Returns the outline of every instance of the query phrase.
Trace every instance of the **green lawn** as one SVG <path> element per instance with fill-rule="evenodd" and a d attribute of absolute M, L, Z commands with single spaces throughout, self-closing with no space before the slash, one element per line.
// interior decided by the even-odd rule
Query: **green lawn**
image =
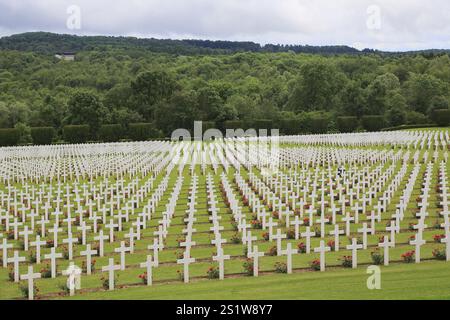
<path fill-rule="evenodd" d="M 187 284 L 164 284 L 147 287 L 130 288 L 108 292 L 104 291 L 80 295 L 73 298 L 80 299 L 175 299 L 179 300 L 202 299 L 337 299 L 450 299 L 450 264 L 443 262 L 430 261 L 415 265 L 397 264 L 386 267 L 381 267 L 381 290 L 367 290 L 366 282 L 369 276 L 365 267 L 360 267 L 356 270 L 344 269 L 333 271 L 329 270 L 323 273 L 317 272 L 298 273 L 290 275 L 276 275 L 230 279 L 224 281 L 214 280 L 203 280 Z"/>

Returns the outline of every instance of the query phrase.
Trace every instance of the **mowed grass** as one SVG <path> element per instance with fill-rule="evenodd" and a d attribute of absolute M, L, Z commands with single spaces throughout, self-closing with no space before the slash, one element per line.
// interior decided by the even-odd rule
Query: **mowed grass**
<path fill-rule="evenodd" d="M 295 273 L 290 275 L 276 275 L 253 277 L 220 280 L 203 280 L 186 284 L 163 284 L 146 287 L 129 288 L 110 292 L 106 291 L 85 294 L 76 296 L 71 299 L 129 299 L 136 300 L 149 299 L 162 300 L 166 299 L 185 300 L 195 300 L 199 299 L 216 300 L 236 299 L 241 300 L 264 299 L 325 299 L 349 300 L 362 299 L 450 299 L 450 264 L 444 262 L 429 261 L 419 264 L 397 264 L 386 267 L 381 267 L 381 290 L 369 290 L 366 283 L 369 276 L 366 272 L 366 267 L 360 267 L 355 270 L 348 269 L 330 270 L 324 273 L 318 272 Z"/>

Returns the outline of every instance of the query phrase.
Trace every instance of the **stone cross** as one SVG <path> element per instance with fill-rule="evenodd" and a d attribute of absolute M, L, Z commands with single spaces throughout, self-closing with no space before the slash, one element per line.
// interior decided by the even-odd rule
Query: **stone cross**
<path fill-rule="evenodd" d="M 352 268 L 356 268 L 357 266 L 357 250 L 363 248 L 363 245 L 357 244 L 357 240 L 356 238 L 352 238 L 352 243 L 351 245 L 347 245 L 347 250 L 352 250 Z"/>
<path fill-rule="evenodd" d="M 286 234 L 281 234 L 281 229 L 277 229 L 277 234 L 274 236 L 273 237 L 277 242 L 277 256 L 281 256 L 281 243 L 282 239 L 286 239 L 287 238 Z"/>
<path fill-rule="evenodd" d="M 325 271 L 325 253 L 331 251 L 331 248 L 327 246 L 325 246 L 325 244 L 324 240 L 322 240 L 320 241 L 320 245 L 318 248 L 314 248 L 314 252 L 319 253 L 320 253 L 320 271 Z"/>
<path fill-rule="evenodd" d="M 122 269 L 120 265 L 114 265 L 114 259 L 112 258 L 109 259 L 109 263 L 107 266 L 103 267 L 102 268 L 102 272 L 108 272 L 109 274 L 109 289 L 110 291 L 114 290 L 114 283 L 115 281 L 114 272 Z"/>
<path fill-rule="evenodd" d="M 41 246 L 47 245 L 45 241 L 41 241 L 41 239 L 39 235 L 37 235 L 35 241 L 33 242 L 31 242 L 31 246 L 37 247 L 36 248 L 36 263 L 39 264 L 41 263 Z"/>
<path fill-rule="evenodd" d="M 415 261 L 416 263 L 420 263 L 421 257 L 421 246 L 425 244 L 427 242 L 423 239 L 422 234 L 422 232 L 418 232 L 416 235 L 414 240 L 410 241 L 410 245 L 415 245 Z"/>
<path fill-rule="evenodd" d="M 51 250 L 50 254 L 47 254 L 43 257 L 46 259 L 50 259 L 51 261 L 51 277 L 54 278 L 56 277 L 56 259 L 61 258 L 62 258 L 62 254 L 60 253 L 56 253 L 56 251 L 55 247 L 52 247 Z"/>
<path fill-rule="evenodd" d="M 384 248 L 384 265 L 387 266 L 389 265 L 389 248 L 393 246 L 392 245 L 390 241 L 388 236 L 384 236 L 384 241 L 377 246 Z"/>
<path fill-rule="evenodd" d="M 146 262 L 142 263 L 140 263 L 140 267 L 142 268 L 146 268 L 147 278 L 147 286 L 151 286 L 152 284 L 152 267 L 154 267 L 154 263 L 152 260 L 152 256 L 148 254 Z"/>
<path fill-rule="evenodd" d="M 250 257 L 253 259 L 253 275 L 254 277 L 258 277 L 259 269 L 259 257 L 260 257 L 264 256 L 264 252 L 259 252 L 258 250 L 258 246 L 254 245 L 253 250 Z"/>
<path fill-rule="evenodd" d="M 121 241 L 121 245 L 119 248 L 115 248 L 113 252 L 120 253 L 120 262 L 121 270 L 125 270 L 125 254 L 130 251 L 130 248 L 125 246 L 125 241 Z"/>
<path fill-rule="evenodd" d="M 92 271 L 92 267 L 91 269 L 92 263 L 92 256 L 97 254 L 97 250 L 91 250 L 91 245 L 89 244 L 87 245 L 86 246 L 86 250 L 81 252 L 80 253 L 81 256 L 86 256 L 86 270 L 87 275 L 91 275 Z"/>
<path fill-rule="evenodd" d="M 311 237 L 315 236 L 316 235 L 315 232 L 311 232 L 310 229 L 309 225 L 307 228 L 306 226 L 306 232 L 302 233 L 301 234 L 302 237 L 306 237 L 306 253 L 309 254 L 310 252 L 310 243 Z"/>
<path fill-rule="evenodd" d="M 287 256 L 287 273 L 290 274 L 292 273 L 292 255 L 298 253 L 298 250 L 296 249 L 292 249 L 292 244 L 288 242 L 286 250 L 284 250 L 283 249 L 282 254 Z"/>
<path fill-rule="evenodd" d="M 14 282 L 19 282 L 19 263 L 21 262 L 25 262 L 25 257 L 21 257 L 19 256 L 19 252 L 16 250 L 14 253 L 13 257 L 7 259 L 8 264 L 9 263 L 13 263 L 14 267 Z"/>
<path fill-rule="evenodd" d="M 41 278 L 41 274 L 39 273 L 34 273 L 33 266 L 31 265 L 29 266 L 28 267 L 28 273 L 20 276 L 20 279 L 23 280 L 28 280 L 28 298 L 29 300 L 33 300 L 34 298 L 34 279 L 38 279 Z"/>
<path fill-rule="evenodd" d="M 183 264 L 184 266 L 184 271 L 183 275 L 184 283 L 189 283 L 189 264 L 193 263 L 195 262 L 195 258 L 191 258 L 190 256 L 190 252 L 189 251 L 185 251 L 183 255 L 183 259 L 178 259 L 177 262 L 179 264 Z"/>
<path fill-rule="evenodd" d="M 222 280 L 224 279 L 224 261 L 230 259 L 230 255 L 224 255 L 223 252 L 223 248 L 218 248 L 217 251 L 217 255 L 212 257 L 213 261 L 217 261 L 219 264 L 219 279 Z"/>
<path fill-rule="evenodd" d="M 334 235 L 335 249 L 336 253 L 337 252 L 340 250 L 340 243 L 339 236 L 344 234 L 344 230 L 340 230 L 338 224 L 335 224 L 334 226 L 334 230 L 330 231 L 330 235 Z"/>

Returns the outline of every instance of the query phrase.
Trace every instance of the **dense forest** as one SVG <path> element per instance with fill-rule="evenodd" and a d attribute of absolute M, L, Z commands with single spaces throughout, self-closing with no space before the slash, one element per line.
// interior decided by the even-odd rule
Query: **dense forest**
<path fill-rule="evenodd" d="M 136 139 L 166 137 L 176 128 L 191 128 L 194 120 L 203 120 L 206 127 L 215 126 L 221 129 L 240 127 L 278 127 L 284 134 L 335 132 L 347 132 L 361 130 L 377 130 L 389 127 L 431 124 L 448 125 L 450 96 L 450 58 L 448 52 L 434 51 L 403 54 L 389 54 L 366 51 L 356 52 L 347 47 L 260 46 L 254 43 L 187 40 L 182 41 L 128 38 L 59 36 L 45 33 L 36 33 L 0 38 L 0 128 L 12 128 L 0 131 L 0 144 L 22 144 L 63 140 L 72 141 Z M 53 56 L 59 51 L 76 51 L 76 61 L 62 61 Z M 302 54 L 302 48 L 311 52 Z"/>

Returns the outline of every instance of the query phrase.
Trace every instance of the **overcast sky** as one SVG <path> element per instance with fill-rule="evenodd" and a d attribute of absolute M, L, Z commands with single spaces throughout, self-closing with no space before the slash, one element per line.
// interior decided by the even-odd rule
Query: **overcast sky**
<path fill-rule="evenodd" d="M 413 50 L 433 48 L 450 48 L 450 0 L 235 0 L 26 0 L 0 0 L 0 36 L 31 31 L 41 31 L 85 35 L 116 35 L 180 39 L 188 38 L 220 40 L 247 40 L 261 43 L 327 45 L 342 44 L 360 48 L 374 48 L 384 50 Z M 76 10 L 67 10 L 74 5 L 80 9 L 80 20 Z M 81 28 L 75 29 L 79 20 Z"/>

